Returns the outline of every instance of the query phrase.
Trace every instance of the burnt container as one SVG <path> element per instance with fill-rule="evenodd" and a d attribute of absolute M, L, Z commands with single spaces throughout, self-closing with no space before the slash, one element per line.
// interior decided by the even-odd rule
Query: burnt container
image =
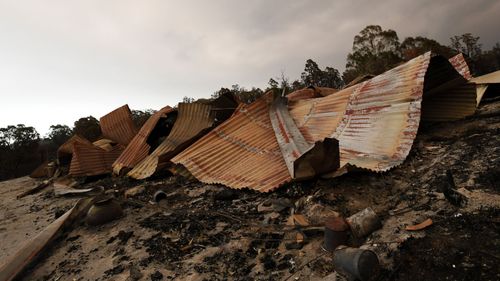
<path fill-rule="evenodd" d="M 349 227 L 343 218 L 339 217 L 331 217 L 325 222 L 324 237 L 324 244 L 323 246 L 326 251 L 333 252 L 338 246 L 342 245 L 346 245 L 348 238 L 348 233 Z"/>
<path fill-rule="evenodd" d="M 353 215 L 346 219 L 347 223 L 348 223 L 352 233 L 354 237 L 359 238 L 365 237 L 370 234 L 374 231 L 382 227 L 381 221 L 376 213 L 369 207 Z"/>
<path fill-rule="evenodd" d="M 106 223 L 116 219 L 123 216 L 123 211 L 120 205 L 117 201 L 112 198 L 104 198 L 94 203 L 90 208 L 87 214 L 86 219 L 86 223 L 89 225 L 98 225 Z"/>
<path fill-rule="evenodd" d="M 340 246 L 333 252 L 333 262 L 335 270 L 345 275 L 350 279 L 366 281 L 364 280 L 374 280 L 378 275 L 380 271 L 380 264 L 377 255 L 373 251 L 364 249 L 354 248 L 344 246 Z"/>

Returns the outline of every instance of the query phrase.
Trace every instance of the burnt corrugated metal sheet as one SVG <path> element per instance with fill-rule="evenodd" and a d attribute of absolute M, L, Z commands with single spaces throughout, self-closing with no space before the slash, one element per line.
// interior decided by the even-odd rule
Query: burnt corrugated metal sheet
<path fill-rule="evenodd" d="M 132 168 L 136 165 L 146 157 L 147 157 L 151 150 L 151 145 L 147 143 L 147 141 L 153 131 L 161 118 L 166 118 L 168 114 L 175 110 L 168 106 L 167 106 L 152 115 L 144 124 L 138 133 L 127 146 L 125 150 L 113 164 L 113 172 L 116 174 L 120 174 L 121 169 L 125 167 L 128 168 Z"/>
<path fill-rule="evenodd" d="M 100 118 L 100 125 L 102 133 L 104 138 L 112 140 L 116 142 L 125 146 L 132 140 L 137 133 L 137 130 L 134 123 L 132 119 L 132 114 L 127 104 L 123 106 L 118 108 Z"/>
<path fill-rule="evenodd" d="M 492 92 L 487 90 L 489 88 L 491 84 L 500 84 L 500 70 L 498 71 L 489 73 L 478 77 L 472 78 L 469 82 L 475 85 L 476 87 L 476 103 L 478 106 L 483 97 L 488 92 Z M 500 95 L 496 92 L 496 96 Z"/>
<path fill-rule="evenodd" d="M 118 144 L 112 147 L 110 151 L 107 151 L 95 145 L 90 145 L 78 142 L 73 143 L 73 155 L 70 166 L 69 174 L 73 176 L 91 176 L 105 174 L 111 172 L 113 163 L 124 150 L 124 146 Z"/>
<path fill-rule="evenodd" d="M 477 77 L 471 79 L 470 82 L 472 82 L 476 84 L 500 84 L 500 70 L 493 72 Z"/>
<path fill-rule="evenodd" d="M 92 145 L 92 143 L 86 139 L 77 135 L 74 135 L 68 140 L 58 148 L 57 155 L 60 164 L 65 165 L 70 163 L 73 152 L 73 144 L 78 142 L 79 143 L 87 144 L 88 145 Z"/>
<path fill-rule="evenodd" d="M 470 72 L 470 70 L 462 53 L 459 53 L 459 54 L 449 59 L 449 61 L 460 75 L 466 79 L 468 80 L 472 78 L 472 76 Z"/>
<path fill-rule="evenodd" d="M 315 143 L 308 143 L 302 134 L 291 116 L 288 109 L 286 97 L 276 97 L 269 109 L 269 115 L 274 132 L 284 160 L 290 174 L 293 179 L 302 179 L 311 178 L 320 174 L 333 171 L 339 168 L 339 150 L 338 141 L 330 139 L 326 139 Z"/>
<path fill-rule="evenodd" d="M 148 156 L 131 170 L 127 175 L 133 178 L 142 179 L 150 176 L 160 168 L 161 164 L 168 161 L 180 151 L 187 147 L 195 139 L 205 133 L 207 129 L 211 128 L 215 121 L 215 117 L 212 111 L 212 105 L 199 103 L 180 103 L 178 107 L 178 117 L 170 133 L 164 141 Z"/>
<path fill-rule="evenodd" d="M 263 192 L 271 191 L 291 179 L 274 134 L 268 112 L 272 94 L 268 94 L 249 105 L 240 105 L 232 117 L 203 137 L 184 151 L 172 159 L 173 163 L 184 165 L 194 177 L 205 183 L 218 183 L 234 188 L 251 188 Z"/>
<path fill-rule="evenodd" d="M 418 129 L 421 116 L 422 99 L 427 100 L 427 110 L 422 118 L 435 121 L 438 117 L 447 120 L 461 118 L 470 114 L 470 90 L 462 90 L 466 81 L 447 60 L 441 57 L 431 57 L 431 53 L 427 53 L 369 80 L 325 97 L 294 101 L 289 104 L 290 114 L 307 142 L 312 143 L 330 137 L 340 141 L 340 160 L 343 167 L 350 165 L 375 171 L 385 171 L 403 162 L 409 152 Z M 183 165 L 198 179 L 207 183 L 221 183 L 233 188 L 242 188 L 247 187 L 260 191 L 271 191 L 291 179 L 276 140 L 269 117 L 265 114 L 269 109 L 271 95 L 267 95 L 249 106 L 242 106 L 232 118 L 171 160 Z M 442 104 L 444 99 L 449 104 Z"/>

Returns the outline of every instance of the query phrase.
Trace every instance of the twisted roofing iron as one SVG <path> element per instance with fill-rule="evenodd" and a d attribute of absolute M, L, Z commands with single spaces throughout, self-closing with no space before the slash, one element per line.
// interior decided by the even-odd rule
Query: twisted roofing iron
<path fill-rule="evenodd" d="M 225 120 L 231 116 L 238 103 L 233 94 L 225 94 L 214 100 L 204 103 L 200 102 L 190 103 L 180 103 L 178 106 L 178 116 L 169 135 L 151 154 L 146 157 L 126 175 L 136 179 L 143 179 L 152 175 L 157 171 L 164 168 L 170 163 L 170 159 L 176 155 L 209 131 L 213 127 L 220 122 Z"/>
<path fill-rule="evenodd" d="M 100 118 L 100 125 L 102 133 L 104 138 L 112 140 L 116 142 L 125 146 L 132 140 L 137 133 L 137 130 L 134 123 L 132 119 L 132 114 L 127 104 L 123 106 L 118 108 Z"/>
<path fill-rule="evenodd" d="M 176 110 L 172 108 L 167 106 L 152 115 L 144 124 L 140 130 L 132 140 L 127 146 L 125 150 L 118 158 L 113 164 L 113 173 L 120 174 L 121 169 L 126 168 L 132 168 L 145 158 L 147 157 L 151 150 L 151 146 L 148 142 L 148 139 L 153 131 L 156 127 L 161 118 L 166 118 L 168 114 Z"/>
<path fill-rule="evenodd" d="M 340 167 L 350 165 L 375 171 L 385 171 L 402 163 L 409 153 L 421 119 L 430 121 L 443 120 L 451 120 L 464 117 L 473 113 L 475 109 L 475 93 L 468 88 L 462 89 L 467 82 L 446 59 L 427 53 L 371 79 L 325 97 L 291 101 L 289 105 L 290 115 L 306 142 L 312 143 L 329 138 L 337 139 L 340 144 Z M 183 165 L 199 180 L 206 183 L 219 183 L 234 188 L 249 188 L 264 192 L 271 191 L 292 179 L 281 151 L 268 114 L 272 98 L 269 94 L 250 105 L 240 107 L 233 117 L 172 159 L 172 162 Z M 429 110 L 420 111 L 423 105 Z M 422 100 L 427 100 L 427 104 L 422 105 Z"/>

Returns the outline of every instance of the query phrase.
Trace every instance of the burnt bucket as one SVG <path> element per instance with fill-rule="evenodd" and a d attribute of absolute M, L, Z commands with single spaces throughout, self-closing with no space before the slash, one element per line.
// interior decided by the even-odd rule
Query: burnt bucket
<path fill-rule="evenodd" d="M 334 252 L 333 262 L 335 270 L 345 275 L 349 278 L 363 281 L 375 279 L 379 274 L 380 266 L 378 258 L 374 252 L 370 250 L 340 246 Z"/>

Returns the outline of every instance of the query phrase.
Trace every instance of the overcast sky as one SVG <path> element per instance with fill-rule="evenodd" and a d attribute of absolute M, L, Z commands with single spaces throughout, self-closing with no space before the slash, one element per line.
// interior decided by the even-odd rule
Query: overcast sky
<path fill-rule="evenodd" d="M 270 77 L 278 77 L 282 71 L 291 79 L 299 78 L 306 59 L 311 58 L 319 63 L 320 67 L 331 66 L 343 71 L 347 53 L 351 50 L 353 37 L 368 24 L 376 24 L 396 30 L 401 40 L 408 36 L 423 35 L 448 45 L 450 36 L 470 32 L 479 37 L 484 49 L 489 49 L 499 39 L 500 0 L 427 0 L 350 1 L 329 0 L 237 1 L 233 0 L 189 1 L 126 1 L 122 0 L 38 1 L 0 0 L 0 127 L 22 123 L 35 127 L 43 136 L 52 124 L 65 124 L 71 126 L 77 118 L 92 115 L 97 118 L 126 103 L 133 109 L 158 109 L 166 105 L 175 105 L 185 96 L 197 98 L 208 97 L 222 86 L 229 87 L 236 83 L 245 87 L 265 87 Z"/>

